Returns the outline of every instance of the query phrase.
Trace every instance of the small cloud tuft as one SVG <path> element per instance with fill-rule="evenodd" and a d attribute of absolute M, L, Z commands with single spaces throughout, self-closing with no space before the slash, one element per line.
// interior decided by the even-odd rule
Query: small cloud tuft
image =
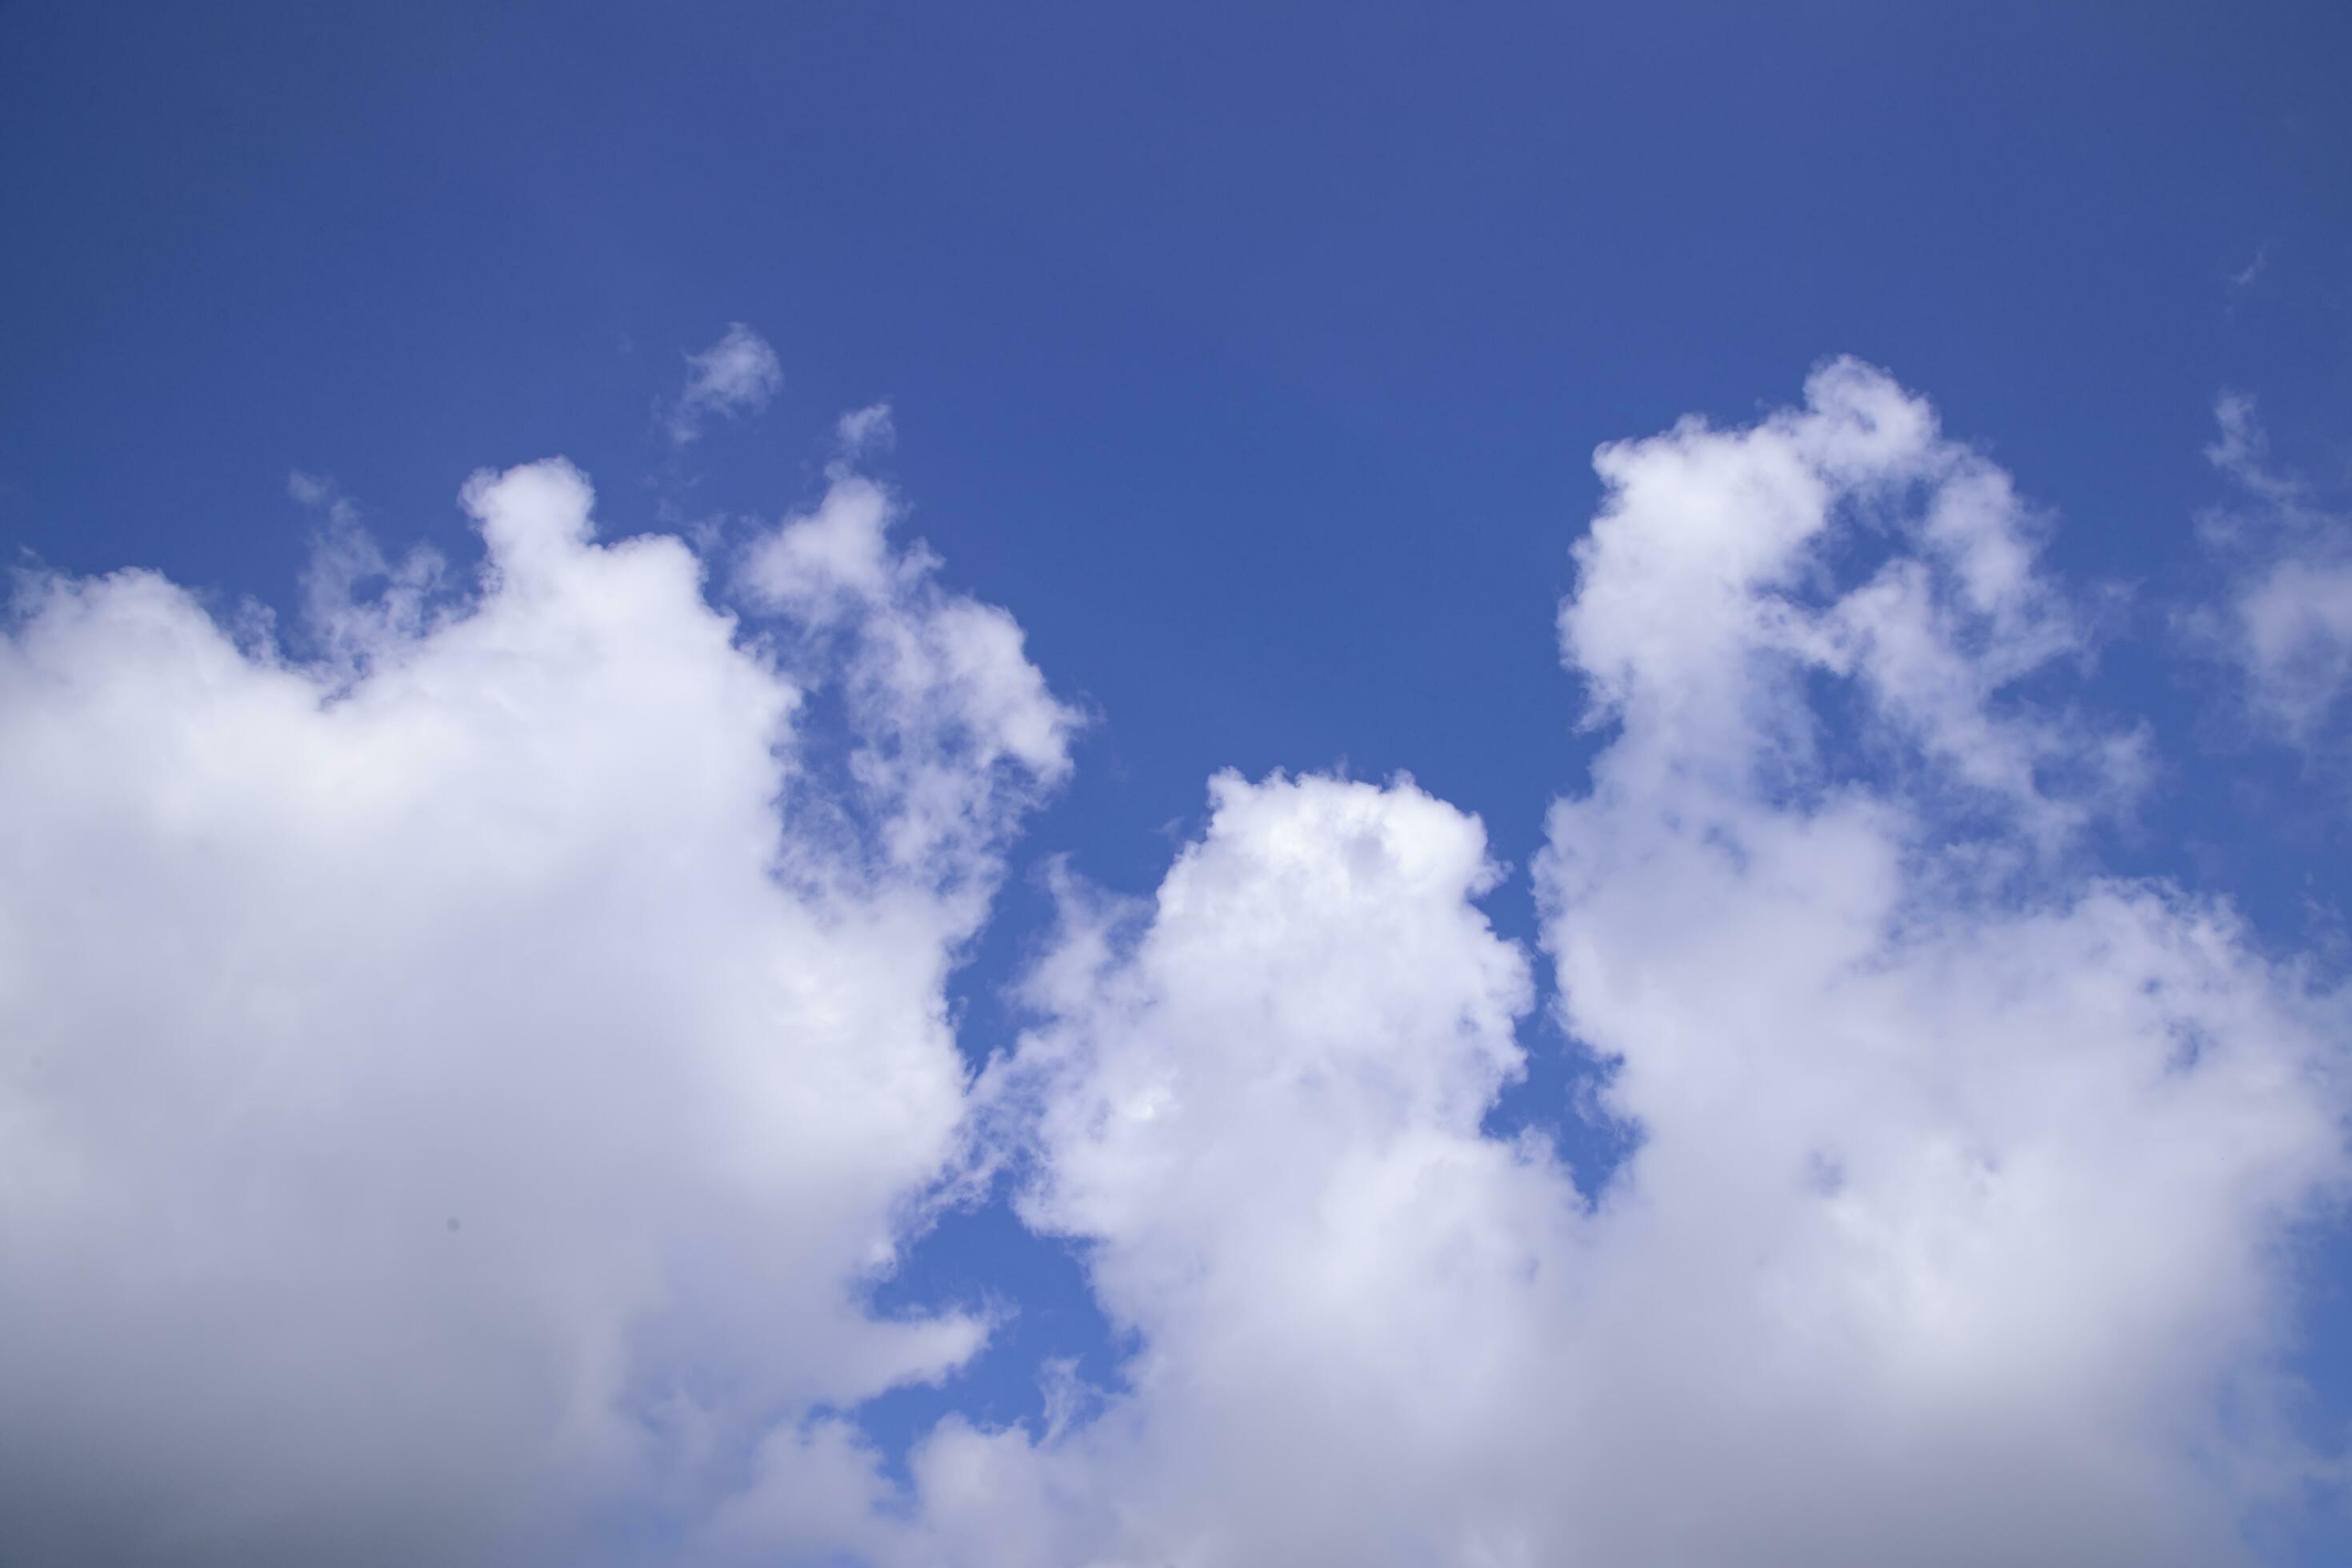
<path fill-rule="evenodd" d="M 896 434 L 891 406 L 887 400 L 881 400 L 841 415 L 835 425 L 835 436 L 843 458 L 849 460 L 888 450 L 895 443 Z"/>
<path fill-rule="evenodd" d="M 712 416 L 732 418 L 765 408 L 783 384 L 780 362 L 772 345 L 745 322 L 731 322 L 725 334 L 709 347 L 687 358 L 689 370 L 687 384 L 667 415 L 667 430 L 672 445 L 682 447 L 697 440 Z"/>

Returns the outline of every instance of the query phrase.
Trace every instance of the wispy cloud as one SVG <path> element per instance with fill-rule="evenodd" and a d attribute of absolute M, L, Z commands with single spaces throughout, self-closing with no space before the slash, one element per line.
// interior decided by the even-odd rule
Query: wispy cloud
<path fill-rule="evenodd" d="M 2325 741 L 2352 689 L 2352 520 L 2327 507 L 2305 478 L 2276 464 L 2254 400 L 2243 393 L 2225 392 L 2215 402 L 2217 437 L 2207 448 L 2207 458 L 2233 488 L 2228 501 L 2205 512 L 2200 527 L 2208 547 L 2223 568 L 2225 590 L 2220 603 L 2198 607 L 2182 617 L 2182 626 L 2199 644 L 2232 664 L 2243 679 L 2247 712 L 2269 732 L 2300 746 Z"/>
<path fill-rule="evenodd" d="M 836 421 L 835 433 L 836 442 L 845 458 L 852 460 L 869 455 L 887 451 L 895 442 L 896 431 L 891 405 L 887 400 L 877 402 L 845 413 Z"/>
<path fill-rule="evenodd" d="M 2251 261 L 2243 268 L 2231 275 L 2229 281 L 2233 290 L 2242 290 L 2249 288 L 2263 276 L 2268 267 L 2271 247 L 2266 241 L 2258 246 Z"/>
<path fill-rule="evenodd" d="M 688 374 L 683 390 L 669 405 L 666 425 L 672 445 L 684 447 L 698 438 L 708 422 L 714 417 L 732 418 L 763 409 L 782 386 L 782 373 L 777 354 L 766 340 L 743 322 L 734 322 L 718 342 L 688 358 Z"/>

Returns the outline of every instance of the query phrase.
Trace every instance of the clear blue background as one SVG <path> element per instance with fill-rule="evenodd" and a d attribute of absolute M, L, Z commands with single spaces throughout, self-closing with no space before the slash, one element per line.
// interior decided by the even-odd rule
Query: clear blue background
<path fill-rule="evenodd" d="M 468 470 L 563 452 L 593 474 L 608 534 L 721 510 L 776 513 L 814 495 L 833 416 L 887 395 L 904 437 L 888 468 L 956 582 L 1014 610 L 1055 686 L 1096 710 L 1076 781 L 1023 844 L 1023 863 L 1066 849 L 1097 880 L 1148 889 L 1217 767 L 1401 769 L 1486 819 L 1499 855 L 1524 867 L 1549 798 L 1578 784 L 1585 749 L 1551 634 L 1570 541 L 1595 500 L 1591 449 L 1697 411 L 1732 421 L 1789 399 L 1818 357 L 1848 351 L 1889 367 L 2062 515 L 2061 569 L 2137 586 L 2137 606 L 2095 678 L 2097 700 L 2147 717 L 2168 765 L 2137 828 L 2101 847 L 2112 863 L 2234 892 L 2283 947 L 2308 942 L 2306 897 L 2335 898 L 2347 867 L 2342 770 L 2218 739 L 2226 688 L 2166 638 L 2165 608 L 2207 580 L 2190 525 L 2221 492 L 2201 455 L 2219 388 L 2255 392 L 2282 457 L 2340 492 L 2352 468 L 2352 5 L 72 5 L 0 4 L 0 546 L 72 571 L 144 563 L 218 593 L 289 604 L 312 522 L 285 497 L 289 468 L 333 475 L 390 541 L 430 537 L 472 559 L 453 494 Z M 1115 1364 L 1072 1260 L 994 1210 L 943 1228 L 887 1299 L 998 1293 L 1027 1303 L 995 1350 L 954 1386 L 890 1396 L 866 1417 L 892 1444 L 949 1405 L 999 1418 L 1034 1414 L 1038 1355 L 1079 1349 L 1098 1376 Z M 653 407 L 731 320 L 771 337 L 787 371 L 776 407 L 671 455 Z M 2352 1414 L 2352 1249 L 2315 1237 L 2311 1354 L 2324 1426 Z M 1036 931 L 1043 900 L 1019 885 L 966 978 L 971 1051 L 1002 1047 L 1013 1024 L 995 994 Z M 1585 1170 L 1606 1168 L 1610 1140 L 1561 1117 L 1574 1058 L 1546 1023 L 1528 1023 L 1538 1068 L 1496 1121 L 1556 1124 Z M 2338 1516 L 2283 1523 L 2303 1561 L 2352 1551 Z M 1505 931 L 1532 932 L 1524 882 L 1492 900 Z"/>

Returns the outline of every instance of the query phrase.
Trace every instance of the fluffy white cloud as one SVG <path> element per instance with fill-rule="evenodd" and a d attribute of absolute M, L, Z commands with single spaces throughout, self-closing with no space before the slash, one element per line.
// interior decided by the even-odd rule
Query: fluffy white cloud
<path fill-rule="evenodd" d="M 898 555 L 869 531 L 859 592 L 752 638 L 704 596 L 698 561 L 674 538 L 595 542 L 585 479 L 557 461 L 477 478 L 465 490 L 488 552 L 477 591 L 441 593 L 428 560 L 391 570 L 329 489 L 297 479 L 331 514 L 309 601 L 319 663 L 237 642 L 184 591 L 147 573 L 23 583 L 0 668 L 0 1557 L 28 1562 L 386 1563 L 562 1560 L 719 1507 L 762 1432 L 958 1364 L 983 1331 L 962 1316 L 880 1321 L 860 1307 L 862 1283 L 890 1264 L 909 1209 L 952 1156 L 965 1095 L 942 985 L 999 873 L 1003 835 L 1066 763 L 1067 719 L 1022 658 L 1010 619 L 938 587 L 926 555 Z M 757 549 L 794 557 L 823 522 L 785 524 Z M 887 762 L 844 774 L 825 760 L 843 745 Z M 825 730 L 826 679 L 853 694 Z"/>
<path fill-rule="evenodd" d="M 711 417 L 734 417 L 763 409 L 782 385 L 781 363 L 771 344 L 745 323 L 734 322 L 716 343 L 688 358 L 688 374 L 686 385 L 670 408 L 667 423 L 673 444 L 681 447 L 693 443 Z"/>
<path fill-rule="evenodd" d="M 2320 738 L 2352 688 L 2352 525 L 2321 508 L 2300 479 L 2274 470 L 2252 400 L 2241 394 L 2225 394 L 2216 404 L 2220 437 L 2207 450 L 2210 461 L 2239 489 L 2235 503 L 2207 515 L 2203 524 L 2209 542 L 2233 570 L 2233 588 L 2225 606 L 2189 616 L 2189 630 L 2243 671 L 2250 712 L 2262 728 L 2294 742 L 2310 743 Z"/>
<path fill-rule="evenodd" d="M 1559 631 L 1607 742 L 1582 792 L 1556 805 L 1535 875 L 1560 1022 L 1609 1066 L 1599 1104 L 1637 1140 L 1605 1187 L 1580 1191 L 1548 1141 L 1486 1131 L 1538 999 L 1533 960 L 1480 912 L 1500 879 L 1479 820 L 1399 780 L 1218 776 L 1206 825 L 1148 900 L 1060 883 L 1062 919 L 1026 984 L 1039 1025 L 968 1085 L 942 998 L 1021 813 L 1066 773 L 1073 712 L 1052 698 L 1006 615 L 945 590 L 926 551 L 892 544 L 893 496 L 850 470 L 730 563 L 751 631 L 715 608 L 677 541 L 593 542 L 584 481 L 551 463 L 469 486 L 490 559 L 478 591 L 455 596 L 430 556 L 391 563 L 327 487 L 307 665 L 233 636 L 153 576 L 29 584 L 0 663 L 0 1554 L 197 1562 L 642 1560 L 940 1565 L 2226 1563 L 2247 1509 L 2338 1464 L 2295 1439 L 2284 1367 L 2295 1291 L 2288 1232 L 2346 1180 L 2343 999 L 2258 952 L 2222 904 L 2094 871 L 2076 829 L 2135 785 L 2140 742 L 2051 704 L 2087 638 L 2008 479 L 1879 372 L 1842 361 L 1815 374 L 1802 405 L 1729 431 L 1694 422 L 1598 454 L 1606 487 Z M 955 1368 L 984 1331 L 959 1315 L 880 1321 L 859 1302 L 928 1194 L 999 1164 L 1032 1226 L 1081 1242 L 1094 1291 L 1133 1354 L 1108 1390 L 1053 1364 L 1042 1431 L 947 1418 L 915 1445 L 899 1488 L 842 1411 L 887 1386 Z"/>
<path fill-rule="evenodd" d="M 2006 480 L 1880 373 L 1839 362 L 1812 378 L 1805 406 L 1730 432 L 1694 423 L 1599 455 L 1609 494 L 1560 620 L 1564 647 L 1613 733 L 1587 792 L 1557 806 L 1538 877 L 1566 1024 L 1614 1067 L 1603 1101 L 1641 1140 L 1605 1191 L 1580 1193 L 1544 1142 L 1488 1137 L 1482 1118 L 1520 1062 L 1513 1025 L 1532 1006 L 1528 961 L 1475 908 L 1496 879 L 1478 823 L 1402 782 L 1220 778 L 1208 826 L 1147 905 L 1076 894 L 1033 989 L 1048 1019 L 991 1078 L 990 1103 L 1029 1125 L 1037 1173 L 1022 1200 L 1034 1225 L 1082 1239 L 1102 1305 L 1140 1348 L 1098 1415 L 1037 1436 L 949 1422 L 913 1459 L 921 1512 L 859 1538 L 863 1552 L 915 1563 L 2198 1563 L 2232 1561 L 2242 1510 L 2307 1472 L 2274 1396 L 2293 1285 L 2283 1237 L 2344 1174 L 2339 1006 L 2250 950 L 2227 910 L 2168 888 L 2082 874 L 2066 840 L 2131 748 L 2005 696 L 2015 679 L 2080 641 Z"/>
<path fill-rule="evenodd" d="M 1642 648 L 1601 698 L 1620 732 L 1585 795 L 1555 809 L 1539 882 L 1569 1026 L 1617 1066 L 1606 1102 L 1642 1129 L 1643 1147 L 1601 1209 L 1611 1293 L 1656 1312 L 1648 1343 L 1611 1345 L 1612 1373 L 1683 1398 L 1652 1457 L 1712 1467 L 1664 1555 L 1780 1561 L 2229 1562 L 2239 1509 L 2298 1469 L 2268 1396 L 2291 1294 L 2284 1227 L 2343 1179 L 2342 1008 L 2252 952 L 2227 910 L 2165 886 L 2090 877 L 2018 832 L 2047 821 L 2053 790 L 2107 773 L 2116 742 L 2003 703 L 2000 690 L 2067 639 L 2011 630 L 2036 589 L 2013 502 L 1980 460 L 1934 437 L 1930 411 L 1875 372 L 1841 363 L 1813 377 L 1805 408 L 1739 432 L 1688 428 L 1602 454 L 1613 490 L 1561 621 L 1568 648 L 1588 670 L 1620 646 L 1595 611 L 1651 581 L 1655 542 L 1705 531 L 1685 488 L 1707 474 L 1722 493 L 1756 497 L 1784 526 L 1711 584 L 1734 634 L 1700 633 L 1736 694 L 1694 738 L 1651 671 L 1677 650 Z M 1914 735 L 1927 765 L 1895 783 L 1788 759 L 1822 754 L 1819 670 L 1850 673 L 1875 710 Z M 1960 673 L 1924 726 L 1885 650 L 1939 646 Z M 1913 584 L 1894 636 L 1853 646 L 1828 635 L 1888 580 Z M 1836 573 L 1864 527 L 1886 531 L 1895 559 L 1841 595 Z M 1954 809 L 1949 780 L 2032 802 L 2012 829 Z M 1956 531 L 1944 521 L 1962 500 L 1977 521 Z"/>

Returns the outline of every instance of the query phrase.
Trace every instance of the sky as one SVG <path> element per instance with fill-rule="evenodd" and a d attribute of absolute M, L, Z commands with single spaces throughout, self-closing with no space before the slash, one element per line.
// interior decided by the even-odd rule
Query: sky
<path fill-rule="evenodd" d="M 74 5 L 0 3 L 0 1562 L 705 1564 L 2334 1563 L 2352 1559 L 2352 12 L 2324 5 L 1336 6 Z"/>

